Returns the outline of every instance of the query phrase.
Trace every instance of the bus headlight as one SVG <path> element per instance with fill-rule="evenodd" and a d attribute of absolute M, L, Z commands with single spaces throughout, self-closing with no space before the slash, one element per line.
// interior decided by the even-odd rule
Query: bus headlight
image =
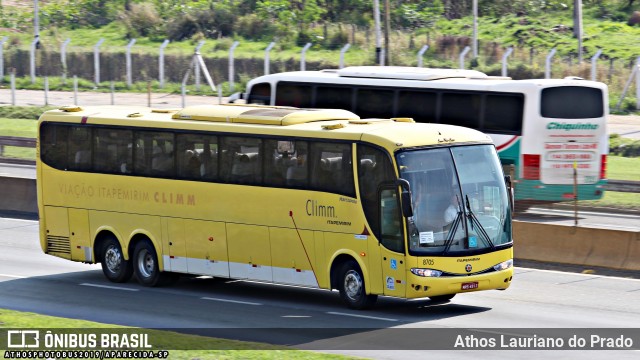
<path fill-rule="evenodd" d="M 430 269 L 415 268 L 411 268 L 411 272 L 415 275 L 423 277 L 439 277 L 442 273 L 441 271 Z"/>
<path fill-rule="evenodd" d="M 494 266 L 494 270 L 499 271 L 505 270 L 511 268 L 513 265 L 513 259 L 510 259 Z"/>

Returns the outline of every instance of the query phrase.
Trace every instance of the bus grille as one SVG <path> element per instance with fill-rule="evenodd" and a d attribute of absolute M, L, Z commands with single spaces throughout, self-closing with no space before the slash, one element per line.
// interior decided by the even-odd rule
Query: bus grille
<path fill-rule="evenodd" d="M 58 253 L 71 254 L 70 246 L 70 242 L 69 237 L 57 236 L 47 235 L 47 245 L 48 253 L 54 252 Z"/>

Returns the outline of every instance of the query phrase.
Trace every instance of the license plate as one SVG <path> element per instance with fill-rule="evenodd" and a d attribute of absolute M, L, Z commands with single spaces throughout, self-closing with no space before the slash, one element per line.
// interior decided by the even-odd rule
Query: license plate
<path fill-rule="evenodd" d="M 478 288 L 479 286 L 478 282 L 470 282 L 466 283 L 462 283 L 461 286 L 461 290 L 470 290 Z"/>

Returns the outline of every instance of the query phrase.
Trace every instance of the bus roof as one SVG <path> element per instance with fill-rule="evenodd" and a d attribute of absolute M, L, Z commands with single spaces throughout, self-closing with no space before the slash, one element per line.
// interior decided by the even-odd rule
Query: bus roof
<path fill-rule="evenodd" d="M 383 67 L 379 66 L 354 66 L 341 69 L 327 69 L 316 71 L 295 71 L 270 74 L 257 77 L 249 81 L 248 88 L 253 85 L 262 82 L 287 81 L 291 82 L 337 84 L 386 86 L 395 87 L 431 87 L 459 89 L 462 83 L 466 89 L 480 89 L 502 91 L 508 91 L 513 88 L 528 87 L 534 88 L 560 86 L 586 86 L 606 89 L 606 84 L 576 77 L 567 77 L 560 79 L 532 79 L 514 80 L 510 77 L 490 76 L 476 70 L 446 69 L 394 66 Z"/>
<path fill-rule="evenodd" d="M 113 125 L 128 127 L 144 127 L 162 129 L 177 129 L 248 135 L 285 136 L 370 142 L 393 151 L 403 148 L 471 142 L 491 143 L 490 137 L 476 130 L 452 125 L 417 123 L 405 118 L 391 119 L 361 119 L 349 111 L 332 109 L 301 109 L 289 107 L 274 107 L 270 106 L 225 104 L 188 107 L 180 110 L 159 110 L 141 107 L 106 106 L 86 107 L 68 107 L 45 112 L 40 118 L 40 122 L 50 121 L 80 124 Z"/>

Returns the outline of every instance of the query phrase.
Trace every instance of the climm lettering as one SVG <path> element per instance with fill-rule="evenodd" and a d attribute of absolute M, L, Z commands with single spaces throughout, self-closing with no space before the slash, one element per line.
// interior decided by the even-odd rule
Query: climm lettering
<path fill-rule="evenodd" d="M 154 192 L 154 200 L 156 203 L 171 204 L 182 205 L 195 206 L 195 195 L 190 194 L 172 193 L 158 192 Z"/>
<path fill-rule="evenodd" d="M 580 123 L 575 124 L 563 123 L 552 122 L 547 125 L 547 129 L 552 130 L 563 130 L 567 131 L 576 130 L 594 130 L 598 129 L 599 125 L 598 124 L 584 123 L 586 124 Z"/>
<path fill-rule="evenodd" d="M 306 212 L 308 216 L 335 218 L 337 217 L 336 214 L 334 206 L 328 206 L 320 204 L 315 200 L 307 200 L 306 205 Z"/>

